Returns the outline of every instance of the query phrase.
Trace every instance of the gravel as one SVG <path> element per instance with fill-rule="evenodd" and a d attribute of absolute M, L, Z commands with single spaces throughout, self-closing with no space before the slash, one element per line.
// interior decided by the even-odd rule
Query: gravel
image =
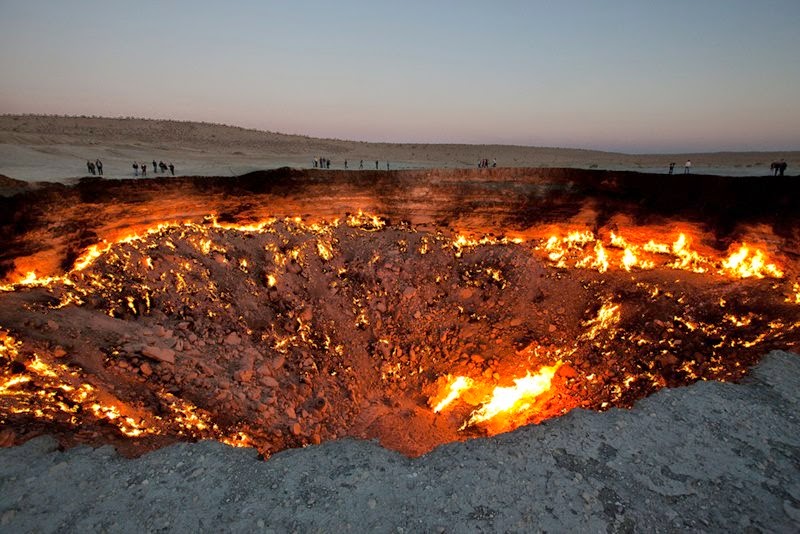
<path fill-rule="evenodd" d="M 565 416 L 494 437 L 444 445 L 417 459 L 410 459 L 367 441 L 343 440 L 282 452 L 263 462 L 253 449 L 236 449 L 213 441 L 174 445 L 132 460 L 122 458 L 109 446 L 93 449 L 83 446 L 60 452 L 54 439 L 42 436 L 17 447 L 0 450 L 0 532 L 195 532 L 199 531 L 332 532 L 483 532 L 578 531 L 582 532 L 753 531 L 795 532 L 800 529 L 800 427 L 797 414 L 800 385 L 800 360 L 795 354 L 770 352 L 742 384 L 700 382 L 688 387 L 662 390 L 628 410 L 613 409 L 603 414 L 576 409 Z"/>

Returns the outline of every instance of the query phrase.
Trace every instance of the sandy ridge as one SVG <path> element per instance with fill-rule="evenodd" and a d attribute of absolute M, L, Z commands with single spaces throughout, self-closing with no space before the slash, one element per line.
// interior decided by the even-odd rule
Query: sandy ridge
<path fill-rule="evenodd" d="M 234 175 L 256 170 L 286 166 L 310 168 L 314 157 L 326 157 L 332 160 L 331 168 L 342 169 L 347 159 L 349 169 L 357 169 L 363 159 L 365 169 L 374 169 L 377 160 L 382 171 L 389 161 L 391 169 L 474 167 L 481 158 L 496 159 L 499 167 L 566 167 L 665 172 L 669 162 L 676 162 L 680 173 L 685 159 L 692 159 L 696 172 L 729 175 L 767 175 L 771 161 L 786 159 L 790 174 L 796 173 L 800 165 L 800 151 L 780 152 L 726 152 L 699 154 L 625 154 L 582 149 L 499 145 L 436 144 L 416 143 L 371 143 L 285 134 L 207 123 L 127 118 L 70 117 L 32 115 L 0 115 L 0 174 L 29 181 L 41 180 L 56 181 L 87 175 L 85 160 L 99 158 L 104 161 L 107 175 L 118 177 L 132 176 L 131 162 L 173 161 L 182 175 Z"/>

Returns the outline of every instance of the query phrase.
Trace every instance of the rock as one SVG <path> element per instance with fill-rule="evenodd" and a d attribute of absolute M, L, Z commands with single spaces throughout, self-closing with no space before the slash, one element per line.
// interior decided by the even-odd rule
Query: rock
<path fill-rule="evenodd" d="M 153 346 L 145 346 L 141 351 L 141 355 L 155 360 L 173 364 L 175 363 L 175 352 L 171 349 Z"/>
<path fill-rule="evenodd" d="M 15 440 L 16 436 L 15 432 L 9 428 L 0 431 L 0 448 L 10 447 L 14 445 Z"/>
<path fill-rule="evenodd" d="M 268 375 L 259 375 L 259 381 L 263 386 L 275 389 L 279 387 L 278 381 L 274 378 Z"/>
<path fill-rule="evenodd" d="M 293 259 L 288 263 L 287 268 L 287 270 L 291 273 L 295 274 L 299 274 L 303 270 L 301 265 L 298 263 Z"/>
<path fill-rule="evenodd" d="M 235 379 L 243 383 L 249 383 L 252 379 L 254 374 L 252 370 L 240 370 L 235 373 L 234 376 Z"/>
<path fill-rule="evenodd" d="M 566 378 L 574 378 L 578 376 L 577 371 L 572 366 L 568 364 L 564 364 L 558 369 L 558 374 Z"/>
<path fill-rule="evenodd" d="M 387 307 L 385 303 L 386 302 L 380 301 L 374 306 L 376 310 L 381 313 L 385 313 L 387 311 Z"/>
<path fill-rule="evenodd" d="M 677 364 L 679 360 L 674 354 L 668 353 L 659 355 L 656 359 L 662 367 L 671 367 Z"/>
<path fill-rule="evenodd" d="M 285 412 L 287 416 L 291 419 L 296 419 L 296 413 L 294 407 L 290 405 L 286 408 Z"/>
<path fill-rule="evenodd" d="M 417 289 L 415 287 L 411 286 L 407 286 L 403 291 L 402 296 L 405 299 L 409 299 L 413 298 L 416 294 L 417 293 Z"/>
<path fill-rule="evenodd" d="M 55 348 L 53 352 L 53 356 L 57 358 L 61 358 L 67 355 L 67 351 L 62 347 L 59 346 Z"/>
<path fill-rule="evenodd" d="M 236 332 L 232 332 L 229 334 L 224 339 L 224 344 L 234 346 L 238 346 L 241 342 L 241 340 Z"/>
<path fill-rule="evenodd" d="M 272 360 L 272 365 L 273 369 L 279 369 L 284 366 L 285 361 L 285 357 L 281 355 L 276 357 Z"/>
<path fill-rule="evenodd" d="M 48 320 L 46 324 L 49 329 L 54 331 L 59 329 L 59 325 L 55 321 L 49 320 Z"/>
<path fill-rule="evenodd" d="M 122 346 L 122 351 L 127 352 L 125 353 L 132 354 L 141 353 L 145 346 L 144 344 L 140 343 L 130 342 L 132 343 L 127 343 Z"/>
<path fill-rule="evenodd" d="M 153 371 L 150 365 L 146 362 L 145 362 L 140 366 L 140 370 L 144 376 L 148 376 L 152 375 Z"/>
<path fill-rule="evenodd" d="M 548 328 L 548 332 L 551 333 L 553 333 L 557 331 L 557 326 L 553 324 L 549 324 Z"/>
<path fill-rule="evenodd" d="M 301 426 L 299 422 L 297 422 L 292 425 L 291 430 L 293 435 L 298 436 L 300 435 L 302 430 Z"/>
<path fill-rule="evenodd" d="M 459 291 L 458 295 L 460 300 L 466 300 L 470 298 L 474 295 L 474 289 L 470 287 L 466 287 L 468 288 L 463 288 Z"/>

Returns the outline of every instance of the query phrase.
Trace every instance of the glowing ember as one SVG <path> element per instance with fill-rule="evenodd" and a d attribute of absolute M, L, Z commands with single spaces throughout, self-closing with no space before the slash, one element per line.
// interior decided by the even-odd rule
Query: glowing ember
<path fill-rule="evenodd" d="M 591 340 L 595 338 L 602 332 L 609 329 L 614 325 L 619 322 L 620 318 L 619 311 L 620 306 L 617 304 L 605 303 L 599 310 L 596 317 L 584 323 L 589 329 L 584 335 L 587 339 Z"/>

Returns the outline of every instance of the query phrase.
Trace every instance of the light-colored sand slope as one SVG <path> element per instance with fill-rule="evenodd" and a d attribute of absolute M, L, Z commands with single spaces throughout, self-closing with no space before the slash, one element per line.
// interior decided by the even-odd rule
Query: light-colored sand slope
<path fill-rule="evenodd" d="M 440 167 L 474 167 L 481 158 L 496 159 L 499 167 L 567 167 L 664 172 L 671 161 L 677 163 L 676 172 L 681 172 L 686 159 L 692 159 L 694 172 L 731 175 L 768 175 L 770 162 L 784 158 L 789 165 L 788 173 L 796 174 L 800 164 L 800 151 L 777 153 L 760 152 L 654 155 L 634 155 L 575 149 L 488 145 L 420 144 L 367 143 L 274 133 L 213 124 L 157 120 L 72 117 L 2 115 L 0 119 L 0 174 L 24 180 L 65 180 L 87 174 L 86 159 L 102 159 L 107 177 L 133 176 L 132 161 L 147 162 L 150 175 L 153 160 L 175 163 L 178 175 L 238 175 L 252 170 L 274 168 L 282 166 L 311 167 L 314 156 L 331 158 L 331 168 L 343 169 L 345 159 L 351 169 L 358 169 L 362 159 L 365 168 L 374 169 L 376 160 L 384 170 L 388 161 L 392 169 Z"/>

